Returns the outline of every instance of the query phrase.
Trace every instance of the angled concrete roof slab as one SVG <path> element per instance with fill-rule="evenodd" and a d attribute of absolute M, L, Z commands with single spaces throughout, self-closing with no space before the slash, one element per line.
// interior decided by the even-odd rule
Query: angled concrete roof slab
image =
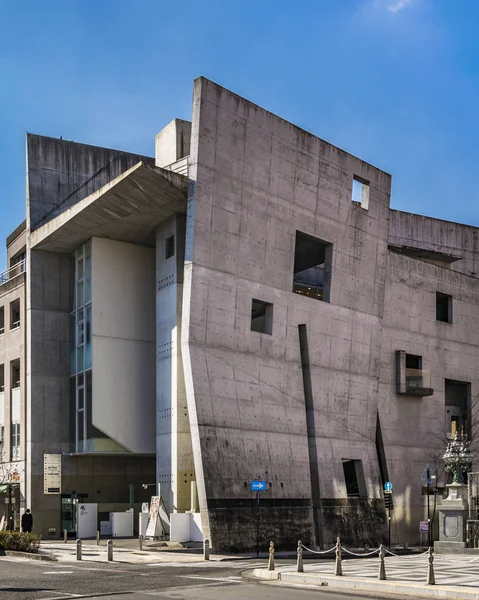
<path fill-rule="evenodd" d="M 186 212 L 187 194 L 187 177 L 140 162 L 127 171 L 60 214 L 38 229 L 30 233 L 29 239 L 31 248 L 64 253 L 72 251 L 93 236 L 109 238 L 114 240 L 145 245 L 155 245 L 155 230 L 159 224 L 174 214 Z"/>

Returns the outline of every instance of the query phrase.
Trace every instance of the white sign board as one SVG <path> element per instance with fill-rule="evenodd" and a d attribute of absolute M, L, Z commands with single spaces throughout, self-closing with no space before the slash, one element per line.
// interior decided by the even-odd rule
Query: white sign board
<path fill-rule="evenodd" d="M 420 533 L 427 533 L 428 531 L 428 521 L 420 521 L 420 524 L 419 529 Z"/>
<path fill-rule="evenodd" d="M 87 504 L 79 502 L 77 506 L 77 538 L 82 539 L 91 538 L 95 538 L 97 530 L 98 521 L 97 503 L 91 503 Z"/>
<path fill-rule="evenodd" d="M 44 454 L 44 495 L 61 494 L 61 454 Z"/>
<path fill-rule="evenodd" d="M 156 529 L 158 520 L 158 516 L 160 504 L 160 497 L 156 496 L 152 496 L 150 504 L 149 519 L 147 528 L 146 533 L 146 537 L 154 538 L 156 535 Z"/>

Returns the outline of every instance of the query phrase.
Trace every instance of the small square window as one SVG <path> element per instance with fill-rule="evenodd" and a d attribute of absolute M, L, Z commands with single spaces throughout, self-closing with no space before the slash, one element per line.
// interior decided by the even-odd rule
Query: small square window
<path fill-rule="evenodd" d="M 171 236 L 165 240 L 165 258 L 168 259 L 174 256 L 174 249 L 175 251 L 174 244 L 174 236 Z"/>
<path fill-rule="evenodd" d="M 251 330 L 257 332 L 272 335 L 273 313 L 273 304 L 254 299 L 252 300 L 251 321 Z"/>
<path fill-rule="evenodd" d="M 362 209 L 368 210 L 369 206 L 369 198 L 370 182 L 359 176 L 355 175 L 353 176 L 352 193 L 352 201 L 360 204 Z"/>
<path fill-rule="evenodd" d="M 453 323 L 452 304 L 452 296 L 438 292 L 436 292 L 436 320 L 447 323 Z"/>

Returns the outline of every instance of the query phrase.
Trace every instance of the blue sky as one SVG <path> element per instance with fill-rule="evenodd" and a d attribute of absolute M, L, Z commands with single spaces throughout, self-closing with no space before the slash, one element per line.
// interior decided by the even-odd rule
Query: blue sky
<path fill-rule="evenodd" d="M 155 134 L 174 117 L 191 118 L 192 80 L 200 74 L 212 79 L 302 127 L 393 174 L 392 207 L 479 226 L 479 195 L 476 171 L 479 164 L 479 43 L 477 35 L 479 4 L 476 0 L 274 0 L 184 0 L 180 3 L 151 0 L 135 2 L 124 0 L 0 0 L 0 244 L 25 216 L 25 131 L 153 155 Z M 0 270 L 6 265 L 3 247 L 0 251 Z"/>

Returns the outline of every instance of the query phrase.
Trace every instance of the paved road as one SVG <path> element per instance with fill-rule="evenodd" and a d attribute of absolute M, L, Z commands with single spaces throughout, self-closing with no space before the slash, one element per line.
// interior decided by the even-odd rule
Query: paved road
<path fill-rule="evenodd" d="M 87 597 L 105 600 L 153 600 L 158 597 L 167 600 L 347 600 L 366 597 L 359 595 L 345 595 L 327 591 L 286 588 L 273 583 L 258 583 L 242 578 L 242 572 L 265 564 L 253 560 L 216 563 L 206 563 L 202 562 L 186 564 L 175 563 L 131 565 L 121 564 L 64 564 L 7 557 L 0 559 L 0 599 L 5 600 L 55 600 Z"/>

